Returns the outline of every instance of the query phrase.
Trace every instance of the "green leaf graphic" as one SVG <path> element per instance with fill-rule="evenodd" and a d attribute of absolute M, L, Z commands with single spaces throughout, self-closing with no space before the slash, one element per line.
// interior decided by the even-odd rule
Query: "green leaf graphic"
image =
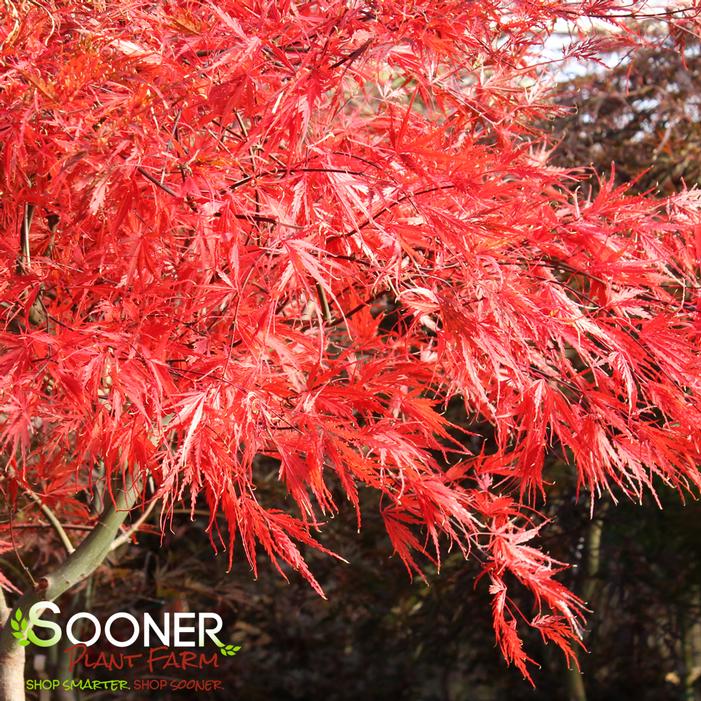
<path fill-rule="evenodd" d="M 221 654 L 225 656 L 234 656 L 241 648 L 241 646 L 235 646 L 231 644 L 226 644 L 228 645 L 220 644 L 220 650 Z"/>
<path fill-rule="evenodd" d="M 18 644 L 22 646 L 27 646 L 30 642 L 28 638 L 28 622 L 24 617 L 21 609 L 17 609 L 14 615 L 10 620 L 10 626 L 12 630 L 12 635 L 18 640 Z"/>

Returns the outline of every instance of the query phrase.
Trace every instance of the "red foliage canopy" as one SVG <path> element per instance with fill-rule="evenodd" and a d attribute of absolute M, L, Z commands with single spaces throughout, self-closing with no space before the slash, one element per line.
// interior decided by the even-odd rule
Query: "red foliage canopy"
<path fill-rule="evenodd" d="M 300 554 L 299 543 L 320 547 L 312 533 L 337 504 L 332 480 L 358 510 L 360 488 L 379 490 L 388 536 L 409 569 L 418 571 L 416 552 L 438 560 L 442 539 L 480 557 L 491 583 L 496 636 L 506 657 L 527 674 L 516 623 L 529 624 L 567 651 L 577 635 L 583 604 L 554 579 L 560 566 L 528 543 L 538 531 L 527 503 L 543 490 L 544 456 L 556 445 L 593 495 L 613 487 L 637 498 L 657 478 L 680 489 L 700 484 L 701 367 L 698 281 L 701 238 L 698 198 L 690 191 L 666 201 L 631 196 L 604 180 L 595 198 L 577 196 L 577 175 L 549 167 L 543 138 L 534 125 L 554 111 L 545 91 L 543 45 L 557 20 L 621 15 L 612 2 L 300 1 L 7 0 L 0 30 L 0 310 L 0 445 L 6 458 L 2 485 L 9 497 L 27 487 L 63 509 L 81 509 L 76 491 L 90 489 L 99 463 L 104 480 L 151 475 L 167 512 L 182 498 L 202 496 L 228 519 L 230 552 L 239 541 L 254 571 L 256 547 L 297 570 L 321 591 Z M 442 410 L 453 398 L 462 398 L 469 415 L 494 426 L 495 448 L 474 454 L 457 439 Z M 255 489 L 257 456 L 277 458 L 280 478 L 298 508 L 283 510 L 260 502 Z M 532 619 L 509 599 L 507 572 L 532 591 L 536 604 Z M 571 50 L 593 54 L 587 41 Z"/>

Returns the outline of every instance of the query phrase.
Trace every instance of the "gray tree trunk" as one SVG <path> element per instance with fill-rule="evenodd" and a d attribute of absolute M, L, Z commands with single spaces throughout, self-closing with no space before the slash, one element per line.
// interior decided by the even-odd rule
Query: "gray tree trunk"
<path fill-rule="evenodd" d="M 120 528 L 139 495 L 138 487 L 128 479 L 123 488 L 118 491 L 114 503 L 108 506 L 96 526 L 79 546 L 53 572 L 40 579 L 42 585 L 40 589 L 27 591 L 15 604 L 11 611 L 5 603 L 4 596 L 0 596 L 0 620 L 7 622 L 18 608 L 27 613 L 31 606 L 40 601 L 52 601 L 76 584 L 92 574 L 105 559 Z M 25 701 L 25 680 L 24 676 L 25 648 L 18 645 L 9 625 L 3 625 L 0 635 L 0 701 Z"/>
<path fill-rule="evenodd" d="M 24 677 L 25 655 L 25 648 L 18 646 L 14 646 L 11 650 L 6 653 L 0 654 L 0 699 L 3 701 L 24 701 L 25 697 L 25 681 Z"/>
<path fill-rule="evenodd" d="M 586 537 L 586 559 L 584 565 L 584 581 L 582 585 L 582 597 L 587 604 L 592 605 L 597 593 L 601 564 L 601 543 L 604 521 L 604 516 L 607 509 L 607 502 L 603 502 L 596 518 L 591 520 L 588 526 Z M 583 676 L 575 664 L 571 663 L 570 667 L 566 670 L 566 687 L 569 701 L 587 701 L 587 694 Z M 579 657 L 576 650 L 575 655 Z"/>

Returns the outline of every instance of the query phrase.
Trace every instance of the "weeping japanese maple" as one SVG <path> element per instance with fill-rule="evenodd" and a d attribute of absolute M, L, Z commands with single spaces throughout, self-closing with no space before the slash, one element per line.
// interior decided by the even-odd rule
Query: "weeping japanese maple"
<path fill-rule="evenodd" d="M 447 544 L 479 557 L 491 586 L 495 630 L 502 652 L 528 675 L 519 627 L 531 626 L 571 655 L 584 605 L 556 580 L 559 564 L 530 544 L 540 527 L 529 506 L 535 495 L 548 497 L 542 469 L 548 451 L 557 447 L 593 497 L 608 489 L 638 498 L 656 482 L 682 489 L 699 487 L 701 368 L 698 279 L 701 254 L 701 203 L 693 190 L 665 200 L 631 195 L 603 177 L 595 197 L 581 198 L 575 173 L 548 166 L 546 141 L 536 126 L 556 112 L 548 98 L 545 44 L 557 21 L 604 16 L 617 28 L 624 12 L 611 2 L 382 2 L 354 0 L 215 2 L 5 0 L 0 39 L 0 446 L 3 452 L 2 490 L 9 503 L 50 504 L 57 514 L 89 518 L 89 496 L 97 484 L 107 492 L 128 491 L 122 509 L 160 499 L 163 524 L 176 503 L 205 498 L 212 510 L 212 541 L 243 554 L 255 572 L 257 548 L 297 571 L 322 594 L 299 545 L 323 548 L 323 521 L 348 499 L 360 526 L 359 489 L 379 490 L 388 537 L 409 570 L 421 574 L 421 555 L 436 561 Z M 494 446 L 475 452 L 443 415 L 446 404 L 459 397 L 471 417 L 494 427 Z M 259 457 L 275 458 L 290 503 L 265 504 L 255 490 Z M 518 583 L 533 592 L 533 611 L 517 610 L 508 589 Z M 568 48 L 572 56 L 595 54 L 596 44 L 589 39 Z M 683 12 L 673 17 L 689 33 L 696 26 Z M 216 512 L 226 515 L 228 535 L 215 528 Z M 617 40 L 636 42 L 629 29 Z"/>

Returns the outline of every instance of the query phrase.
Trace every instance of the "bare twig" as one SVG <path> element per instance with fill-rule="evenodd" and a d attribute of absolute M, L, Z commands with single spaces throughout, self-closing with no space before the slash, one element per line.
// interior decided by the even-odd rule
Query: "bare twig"
<path fill-rule="evenodd" d="M 54 528 L 52 524 L 48 523 L 34 523 L 30 524 L 14 524 L 12 529 L 17 530 L 25 529 L 32 530 L 38 530 Z M 93 527 L 88 525 L 78 524 L 62 524 L 63 529 L 66 531 L 74 530 L 79 531 L 92 531 Z M 8 522 L 0 522 L 0 525 L 4 525 Z"/>
<path fill-rule="evenodd" d="M 31 500 L 37 504 L 46 517 L 58 536 L 69 555 L 75 551 L 75 547 L 67 534 L 63 526 L 52 510 L 45 504 L 43 502 L 39 496 L 30 490 L 28 488 L 26 491 Z"/>
<path fill-rule="evenodd" d="M 315 284 L 316 290 L 323 314 L 324 319 L 325 323 L 330 324 L 333 320 L 333 316 L 331 312 L 325 291 L 320 283 L 316 282 Z"/>
<path fill-rule="evenodd" d="M 134 535 L 138 532 L 142 525 L 146 522 L 153 511 L 158 500 L 154 498 L 142 514 L 128 529 L 113 541 L 108 552 L 112 552 L 121 546 L 129 542 Z"/>
<path fill-rule="evenodd" d="M 178 197 L 177 193 L 168 186 L 161 182 L 142 167 L 140 165 L 135 169 L 148 180 L 164 191 L 168 194 L 174 197 Z"/>
<path fill-rule="evenodd" d="M 25 274 L 29 271 L 31 263 L 30 254 L 30 233 L 34 210 L 34 205 L 26 203 L 20 231 L 20 253 L 17 264 L 17 269 L 20 274 Z"/>

